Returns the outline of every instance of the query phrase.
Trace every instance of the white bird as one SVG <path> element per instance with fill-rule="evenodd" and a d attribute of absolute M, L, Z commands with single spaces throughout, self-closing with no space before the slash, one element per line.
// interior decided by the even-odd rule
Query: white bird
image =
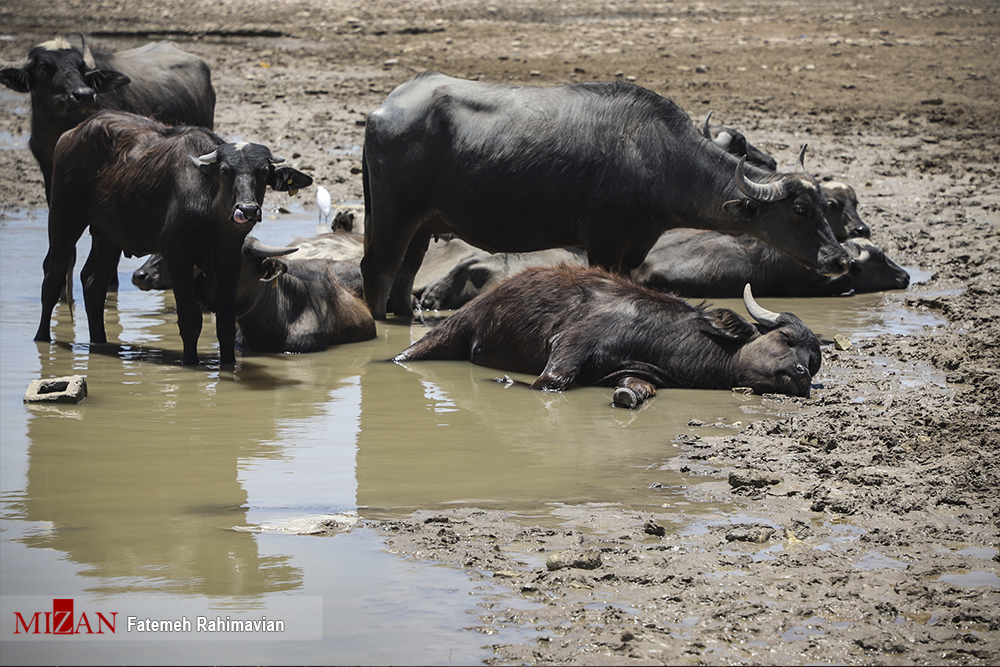
<path fill-rule="evenodd" d="M 316 199 L 319 210 L 319 225 L 321 226 L 325 223 L 330 223 L 332 212 L 331 197 L 328 191 L 322 186 L 318 186 L 316 193 Z"/>

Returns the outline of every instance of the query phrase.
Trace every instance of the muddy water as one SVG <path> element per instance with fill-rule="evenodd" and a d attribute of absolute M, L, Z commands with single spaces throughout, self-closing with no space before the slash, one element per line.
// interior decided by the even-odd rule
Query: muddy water
<path fill-rule="evenodd" d="M 692 418 L 722 426 L 752 418 L 759 399 L 722 392 L 669 390 L 636 413 L 612 409 L 608 389 L 586 388 L 555 395 L 491 381 L 501 373 L 459 362 L 430 362 L 402 367 L 385 361 L 425 334 L 426 326 L 390 320 L 379 325 L 377 339 L 309 355 L 268 355 L 243 358 L 235 370 L 219 370 L 211 318 L 207 316 L 200 349 L 207 361 L 197 368 L 182 367 L 171 294 L 138 292 L 128 279 L 141 260 L 122 260 L 120 292 L 110 298 L 106 319 L 111 345 L 90 346 L 81 305 L 75 319 L 60 305 L 55 320 L 53 345 L 31 341 L 37 323 L 41 260 L 46 249 L 44 210 L 8 216 L 0 222 L 0 454 L 2 458 L 2 585 L 7 607 L 12 596 L 74 597 L 78 604 L 118 609 L 120 619 L 148 608 L 160 618 L 217 613 L 287 614 L 303 628 L 321 614 L 315 641 L 206 642 L 198 661 L 475 662 L 488 655 L 483 638 L 470 631 L 483 590 L 456 571 L 401 560 L 381 550 L 378 537 L 363 530 L 324 538 L 253 531 L 336 513 L 387 519 L 421 509 L 468 506 L 511 510 L 538 524 L 565 525 L 584 509 L 625 507 L 699 515 L 719 508 L 692 506 L 679 493 L 680 480 L 659 469 Z M 882 308 L 883 295 L 817 300 L 761 300 L 768 309 L 794 311 L 826 338 L 842 332 L 853 338 L 936 323 Z M 79 406 L 25 406 L 20 399 L 32 378 L 85 374 L 91 395 Z M 24 642 L 5 649 L 5 660 L 99 662 L 128 659 L 127 645 L 105 643 L 72 648 L 48 642 L 44 652 L 32 652 Z M 275 214 L 255 231 L 264 242 L 279 244 L 315 233 L 314 217 L 291 204 L 292 215 Z M 164 660 L 190 657 L 179 642 L 164 641 Z"/>

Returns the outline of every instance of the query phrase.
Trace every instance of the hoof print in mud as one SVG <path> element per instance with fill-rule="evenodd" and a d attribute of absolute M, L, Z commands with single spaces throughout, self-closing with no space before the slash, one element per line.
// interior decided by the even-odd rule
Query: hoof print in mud
<path fill-rule="evenodd" d="M 35 380 L 30 383 L 23 399 L 24 403 L 63 403 L 78 404 L 88 396 L 86 378 L 80 375 Z"/>

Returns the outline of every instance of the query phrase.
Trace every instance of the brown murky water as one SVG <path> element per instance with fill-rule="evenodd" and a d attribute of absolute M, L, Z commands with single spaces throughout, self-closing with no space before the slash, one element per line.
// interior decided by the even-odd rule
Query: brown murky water
<path fill-rule="evenodd" d="M 427 332 L 423 324 L 380 323 L 376 340 L 309 355 L 269 355 L 244 358 L 235 371 L 218 369 L 212 322 L 206 317 L 200 368 L 182 368 L 171 295 L 136 291 L 128 279 L 141 260 L 122 261 L 120 293 L 108 302 L 108 346 L 89 346 L 82 306 L 74 322 L 63 305 L 58 310 L 52 345 L 34 343 L 42 260 L 46 247 L 44 210 L 0 220 L 0 432 L 2 460 L 2 582 L 6 615 L 16 596 L 74 597 L 78 605 L 118 609 L 120 618 L 149 612 L 168 619 L 187 614 L 290 614 L 292 622 L 321 610 L 321 641 L 206 642 L 200 661 L 391 662 L 477 662 L 487 655 L 483 638 L 470 631 L 482 591 L 459 572 L 400 559 L 381 550 L 379 537 L 363 531 L 322 538 L 250 530 L 338 512 L 385 519 L 423 509 L 469 506 L 515 511 L 536 523 L 562 525 L 597 507 L 703 514 L 718 508 L 692 506 L 679 494 L 679 480 L 659 468 L 690 419 L 727 424 L 752 418 L 760 399 L 723 392 L 668 390 L 637 412 L 612 409 L 609 389 L 586 388 L 555 395 L 490 381 L 501 373 L 460 362 L 425 362 L 403 367 L 385 361 Z M 761 300 L 768 309 L 794 311 L 824 337 L 910 330 L 934 323 L 883 309 L 881 294 L 818 300 Z M 79 406 L 25 406 L 20 399 L 32 378 L 85 374 L 91 395 Z M 315 222 L 300 210 L 261 225 L 255 234 L 277 245 L 313 233 Z M 102 643 L 99 650 L 46 648 L 45 662 L 127 660 L 127 645 Z M 28 643 L 5 648 L 5 660 L 33 660 Z M 170 651 L 176 643 L 163 641 L 165 661 L 191 654 Z M 741 304 L 718 301 L 742 313 Z"/>

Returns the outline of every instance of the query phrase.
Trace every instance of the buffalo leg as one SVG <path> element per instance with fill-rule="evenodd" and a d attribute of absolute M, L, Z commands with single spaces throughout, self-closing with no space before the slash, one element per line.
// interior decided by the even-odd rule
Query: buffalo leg
<path fill-rule="evenodd" d="M 173 280 L 173 288 L 178 316 L 178 326 L 183 346 L 183 353 L 182 362 L 186 365 L 198 365 L 197 345 L 203 323 L 202 313 L 196 297 L 193 272 L 193 263 L 185 258 L 172 255 L 169 258 L 165 257 L 167 269 Z"/>
<path fill-rule="evenodd" d="M 235 365 L 236 321 L 235 306 L 240 267 L 238 254 L 234 262 L 230 264 L 231 268 L 227 269 L 219 266 L 220 262 L 213 262 L 216 272 L 213 282 L 215 298 L 216 332 L 220 348 L 220 362 L 224 365 Z"/>
<path fill-rule="evenodd" d="M 427 250 L 431 235 L 430 231 L 418 230 L 413 236 L 394 281 L 389 295 L 387 310 L 391 310 L 395 315 L 407 317 L 412 315 L 413 309 L 412 301 L 413 283 Z"/>
<path fill-rule="evenodd" d="M 422 221 L 420 214 L 410 205 L 386 202 L 392 197 L 371 193 L 371 217 L 365 219 L 365 254 L 361 264 L 364 287 L 364 297 L 374 318 L 380 320 L 386 319 L 387 303 L 397 275 L 411 246 L 411 240 L 419 228 Z M 410 300 L 406 300 L 406 315 L 411 314 Z M 422 260 L 422 253 L 416 260 Z"/>
<path fill-rule="evenodd" d="M 87 224 L 77 226 L 62 223 L 73 219 L 72 212 L 62 212 L 62 207 L 57 205 L 50 208 L 49 223 L 49 249 L 43 262 L 43 279 L 41 293 L 42 310 L 39 325 L 33 340 L 49 343 L 52 313 L 66 285 L 67 274 L 72 270 L 72 263 L 76 257 L 75 246 Z"/>
<path fill-rule="evenodd" d="M 633 377 L 624 377 L 617 384 L 613 396 L 613 405 L 630 409 L 636 409 L 647 399 L 656 395 L 656 391 L 655 386 L 644 380 Z"/>
<path fill-rule="evenodd" d="M 112 277 L 116 275 L 121 252 L 119 248 L 101 235 L 94 233 L 90 254 L 81 272 L 81 278 L 91 343 L 103 344 L 107 342 L 104 314 L 108 289 Z"/>

